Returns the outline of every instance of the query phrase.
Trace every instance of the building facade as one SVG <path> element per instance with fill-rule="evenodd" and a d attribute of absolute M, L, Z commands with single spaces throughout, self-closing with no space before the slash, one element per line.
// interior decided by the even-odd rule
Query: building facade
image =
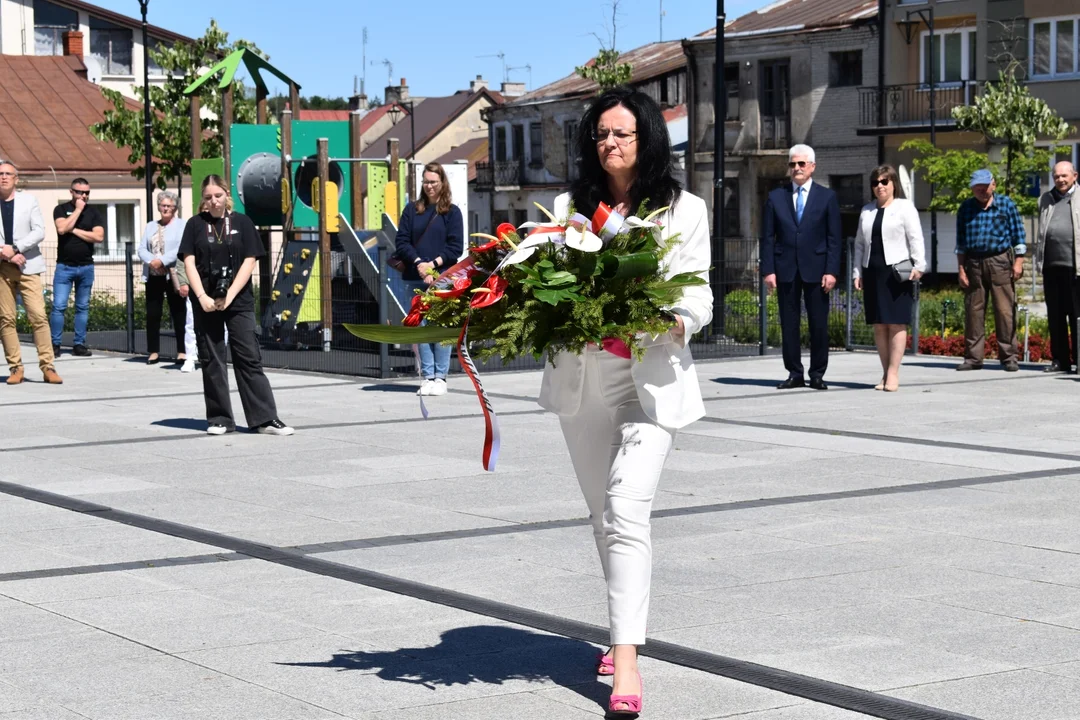
<path fill-rule="evenodd" d="M 885 161 L 910 169 L 914 154 L 899 149 L 907 140 L 930 137 L 930 83 L 934 84 L 933 116 L 937 146 L 943 149 L 971 149 L 997 156 L 1001 149 L 987 143 L 981 134 L 958 132 L 951 117 L 952 108 L 973 103 L 986 83 L 996 81 L 1000 71 L 1015 62 L 1032 95 L 1042 99 L 1075 128 L 1080 126 L 1080 4 L 1047 0 L 885 0 L 882 28 L 885 62 L 881 85 L 868 83 L 863 88 L 859 134 L 877 138 Z M 930 213 L 922 212 L 931 268 L 944 273 L 956 272 L 955 247 L 955 219 L 951 214 L 937 213 L 936 232 L 931 232 Z M 920 208 L 928 207 L 931 188 L 912 173 L 913 198 Z M 1060 159 L 1080 160 L 1080 133 L 1066 139 L 1067 150 Z"/>
<path fill-rule="evenodd" d="M 101 86 L 115 90 L 130 98 L 135 98 L 133 87 L 143 85 L 143 35 L 141 21 L 79 0 L 0 0 L 0 55 L 47 56 L 73 54 L 83 57 L 89 80 Z M 194 42 L 190 38 L 150 24 L 148 38 L 152 47 L 180 42 Z M 151 61 L 149 73 L 150 84 L 164 84 L 164 72 Z"/>

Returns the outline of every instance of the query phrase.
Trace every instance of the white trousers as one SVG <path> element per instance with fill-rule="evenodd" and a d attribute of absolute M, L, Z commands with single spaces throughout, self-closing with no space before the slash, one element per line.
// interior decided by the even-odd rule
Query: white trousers
<path fill-rule="evenodd" d="M 608 587 L 611 644 L 644 645 L 650 594 L 652 559 L 650 520 L 652 503 L 664 463 L 674 441 L 675 431 L 659 425 L 648 417 L 641 407 L 630 371 L 632 360 L 620 358 L 608 352 L 588 350 L 581 402 L 577 415 L 560 417 L 560 422 L 578 480 L 589 510 L 595 540 Z"/>
<path fill-rule="evenodd" d="M 198 356 L 198 352 L 196 338 L 194 330 L 194 315 L 191 302 L 190 296 L 185 299 L 186 303 L 186 319 L 184 331 L 184 336 L 186 355 L 193 362 L 197 360 Z"/>

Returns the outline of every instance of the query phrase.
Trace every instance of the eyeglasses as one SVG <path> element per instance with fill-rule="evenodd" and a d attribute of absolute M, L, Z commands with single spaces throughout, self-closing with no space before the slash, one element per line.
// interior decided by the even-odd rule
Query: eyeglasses
<path fill-rule="evenodd" d="M 638 133 L 635 131 L 611 130 L 600 130 L 596 129 L 591 134 L 591 138 L 598 144 L 602 144 L 606 142 L 609 136 L 613 137 L 617 146 L 624 147 L 631 143 L 634 136 Z"/>
<path fill-rule="evenodd" d="M 423 180 L 422 185 L 426 186 L 437 185 L 441 183 L 441 181 L 439 180 L 433 180 L 435 181 L 427 180 Z"/>
<path fill-rule="evenodd" d="M 84 197 L 89 197 L 90 195 L 90 190 L 84 191 L 73 189 L 72 188 L 71 192 L 76 195 L 80 195 Z"/>
<path fill-rule="evenodd" d="M 788 163 L 789 169 L 793 169 L 797 167 L 802 168 L 807 166 L 812 163 L 807 161 L 793 161 Z"/>
<path fill-rule="evenodd" d="M 18 173 L 5 171 L 0 171 L 0 177 L 16 177 Z"/>
<path fill-rule="evenodd" d="M 872 187 L 881 186 L 888 186 L 892 181 L 888 178 L 880 178 L 875 180 L 871 183 Z"/>
<path fill-rule="evenodd" d="M 170 210 L 175 210 L 177 206 L 173 205 L 168 205 L 162 204 L 164 205 L 159 205 L 159 210 L 163 211 Z"/>

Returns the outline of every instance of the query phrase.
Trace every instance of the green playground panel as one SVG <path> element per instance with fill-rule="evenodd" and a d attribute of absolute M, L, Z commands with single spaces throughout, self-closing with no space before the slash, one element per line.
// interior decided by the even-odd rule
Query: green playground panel
<path fill-rule="evenodd" d="M 192 195 L 192 206 L 189 218 L 198 214 L 198 207 L 201 202 L 201 185 L 206 176 L 214 174 L 224 177 L 224 158 L 214 158 L 192 159 L 191 164 L 191 177 L 193 190 Z"/>
<path fill-rule="evenodd" d="M 280 202 L 275 203 L 273 211 L 261 214 L 249 213 L 245 207 L 239 189 L 238 172 L 245 160 L 259 153 L 267 153 L 280 156 L 280 125 L 233 124 L 230 128 L 230 179 L 235 210 L 240 213 L 248 214 L 257 225 L 262 226 L 283 225 L 283 217 L 280 210 Z"/>
<path fill-rule="evenodd" d="M 292 125 L 292 159 L 297 160 L 310 157 L 306 172 L 307 177 L 317 176 L 316 156 L 317 152 L 317 139 L 328 138 L 328 153 L 331 158 L 343 158 L 350 157 L 349 137 L 349 126 L 347 122 L 335 121 L 294 121 Z M 295 228 L 318 227 L 318 215 L 300 198 L 309 196 L 310 191 L 310 180 L 306 183 L 308 187 L 301 193 L 301 188 L 295 183 L 301 166 L 297 163 L 292 166 L 293 195 L 297 199 L 294 214 L 293 224 Z M 351 224 L 351 177 L 354 163 L 331 163 L 331 180 L 336 177 L 335 166 L 340 173 L 341 181 L 339 190 L 339 208 Z"/>

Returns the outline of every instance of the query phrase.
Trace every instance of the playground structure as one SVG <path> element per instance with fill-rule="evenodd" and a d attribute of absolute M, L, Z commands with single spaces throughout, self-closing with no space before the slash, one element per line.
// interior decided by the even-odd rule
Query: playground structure
<path fill-rule="evenodd" d="M 290 349 L 318 344 L 328 353 L 335 344 L 331 299 L 334 264 L 346 263 L 349 283 L 355 275 L 378 304 L 378 323 L 399 322 L 405 316 L 404 289 L 400 276 L 385 262 L 394 248 L 396 221 L 407 200 L 399 189 L 408 165 L 398 157 L 397 140 L 388 141 L 389 160 L 360 159 L 360 112 L 354 112 L 347 122 L 294 120 L 292 108 L 299 108 L 299 84 L 249 50 L 241 49 L 229 55 L 184 90 L 191 99 L 193 216 L 201 199 L 198 189 L 206 175 L 219 174 L 229 186 L 236 211 L 250 216 L 259 231 L 266 253 L 260 261 L 258 277 L 263 342 Z M 199 89 L 219 75 L 223 98 L 221 119 L 222 157 L 203 158 Z M 241 66 L 247 69 L 256 87 L 257 124 L 234 123 L 233 79 Z M 288 85 L 290 101 L 276 125 L 268 123 L 266 72 Z M 281 259 L 272 278 L 271 232 L 282 232 Z M 380 366 L 387 369 L 387 347 L 379 346 Z M 318 326 L 318 341 L 310 343 L 310 325 Z"/>

